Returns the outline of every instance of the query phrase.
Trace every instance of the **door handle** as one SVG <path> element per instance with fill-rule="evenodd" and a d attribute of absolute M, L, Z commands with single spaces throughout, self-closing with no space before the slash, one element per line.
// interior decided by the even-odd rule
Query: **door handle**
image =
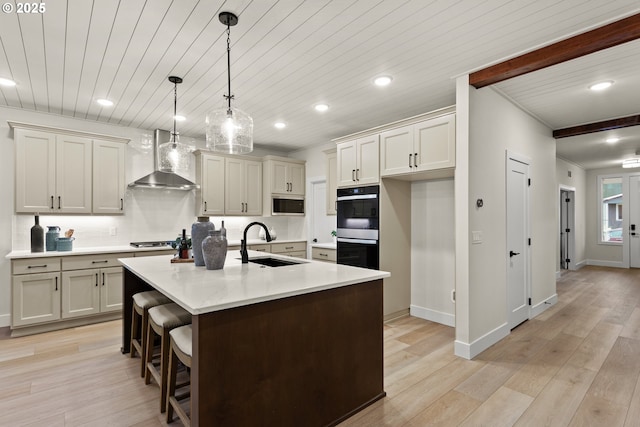
<path fill-rule="evenodd" d="M 414 153 L 414 167 L 418 168 L 416 167 L 418 167 L 417 162 L 418 153 Z"/>
<path fill-rule="evenodd" d="M 54 209 L 54 197 L 52 194 L 51 199 L 51 209 Z"/>
<path fill-rule="evenodd" d="M 208 202 L 204 201 L 204 211 L 207 211 L 207 203 Z"/>
<path fill-rule="evenodd" d="M 413 154 L 410 153 L 409 156 L 409 166 L 410 168 L 413 167 L 412 164 L 412 158 Z"/>
<path fill-rule="evenodd" d="M 509 254 L 510 258 L 516 255 L 518 255 L 521 253 L 515 252 L 511 250 Z"/>
<path fill-rule="evenodd" d="M 96 273 L 95 277 L 96 275 L 96 283 L 95 285 L 97 288 L 98 284 L 98 273 Z"/>
<path fill-rule="evenodd" d="M 359 169 L 356 169 L 356 181 L 359 181 Z"/>
<path fill-rule="evenodd" d="M 121 198 L 120 201 L 120 210 L 123 210 L 123 198 Z"/>
<path fill-rule="evenodd" d="M 352 172 L 352 181 L 355 181 L 355 169 L 353 169 Z"/>
<path fill-rule="evenodd" d="M 58 196 L 58 209 L 61 209 L 61 196 Z"/>
<path fill-rule="evenodd" d="M 105 286 L 105 274 L 106 273 L 102 272 L 102 286 Z"/>

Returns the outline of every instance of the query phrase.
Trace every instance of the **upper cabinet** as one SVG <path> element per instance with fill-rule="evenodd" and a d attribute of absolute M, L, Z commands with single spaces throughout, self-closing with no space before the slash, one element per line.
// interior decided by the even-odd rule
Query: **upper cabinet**
<path fill-rule="evenodd" d="M 94 140 L 93 145 L 93 213 L 118 214 L 123 212 L 124 208 L 125 174 L 125 144 L 98 140 Z"/>
<path fill-rule="evenodd" d="M 445 169 L 455 167 L 455 114 L 448 114 L 442 116 L 386 131 L 380 134 L 380 173 L 382 177 Z"/>
<path fill-rule="evenodd" d="M 270 194 L 277 194 L 305 196 L 305 162 L 293 159 L 273 156 L 264 156 L 263 180 L 265 187 L 265 191 Z"/>
<path fill-rule="evenodd" d="M 14 129 L 14 136 L 16 151 L 16 171 L 15 200 L 17 213 L 98 213 L 121 214 L 124 210 L 125 168 L 125 146 L 127 139 L 45 127 L 13 122 L 8 122 Z"/>
<path fill-rule="evenodd" d="M 210 152 L 199 150 L 195 152 L 196 158 L 196 183 L 200 185 L 196 192 L 196 211 L 198 216 L 212 216 L 233 215 L 256 216 L 262 215 L 262 160 L 254 157 L 214 154 Z"/>
<path fill-rule="evenodd" d="M 375 184 L 379 182 L 379 138 L 377 134 L 364 137 L 343 142 L 337 144 L 337 187 L 344 187 Z"/>
<path fill-rule="evenodd" d="M 225 213 L 228 215 L 237 215 L 258 216 L 262 215 L 262 163 L 259 161 L 236 158 L 226 158 L 225 167 Z"/>

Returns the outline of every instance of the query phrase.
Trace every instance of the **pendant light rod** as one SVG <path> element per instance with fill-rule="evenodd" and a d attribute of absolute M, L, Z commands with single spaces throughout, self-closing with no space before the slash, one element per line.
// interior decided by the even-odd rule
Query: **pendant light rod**
<path fill-rule="evenodd" d="M 171 76 L 167 78 L 170 82 L 174 83 L 174 107 L 173 126 L 173 130 L 172 137 L 175 144 L 176 140 L 176 134 L 177 136 L 176 127 L 177 104 L 177 84 L 183 83 L 183 79 L 180 77 L 175 76 Z"/>
<path fill-rule="evenodd" d="M 231 101 L 234 97 L 231 93 L 231 75 L 230 68 L 231 64 L 230 57 L 230 27 L 235 26 L 238 22 L 238 17 L 234 14 L 230 12 L 221 12 L 219 15 L 220 22 L 227 26 L 227 57 L 228 79 L 228 95 L 223 95 L 228 101 L 228 114 L 231 115 L 232 114 L 231 107 Z"/>

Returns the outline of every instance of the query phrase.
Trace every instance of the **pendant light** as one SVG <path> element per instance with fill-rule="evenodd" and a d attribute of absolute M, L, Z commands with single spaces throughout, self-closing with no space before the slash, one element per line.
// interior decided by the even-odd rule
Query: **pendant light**
<path fill-rule="evenodd" d="M 188 172 L 190 168 L 190 164 L 192 147 L 179 142 L 179 135 L 176 130 L 177 100 L 177 85 L 182 83 L 183 79 L 175 76 L 171 76 L 167 79 L 174 84 L 174 103 L 173 126 L 173 130 L 170 135 L 169 141 L 158 145 L 158 170 L 165 172 Z"/>
<path fill-rule="evenodd" d="M 232 13 L 228 12 L 223 12 L 219 14 L 219 19 L 221 23 L 227 26 L 227 51 L 228 85 L 228 95 L 223 95 L 227 102 L 227 107 L 210 112 L 206 118 L 206 126 L 207 148 L 212 151 L 236 154 L 250 153 L 253 149 L 253 121 L 251 117 L 237 108 L 232 108 L 231 101 L 234 97 L 231 92 L 230 51 L 230 27 L 235 26 L 238 22 L 238 17 Z"/>

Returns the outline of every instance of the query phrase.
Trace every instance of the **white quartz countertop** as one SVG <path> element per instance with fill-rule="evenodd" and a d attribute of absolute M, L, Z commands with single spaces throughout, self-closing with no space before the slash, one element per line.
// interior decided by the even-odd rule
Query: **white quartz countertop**
<path fill-rule="evenodd" d="M 169 246 L 136 248 L 129 245 L 122 245 L 120 246 L 81 247 L 78 248 L 74 247 L 72 251 L 49 251 L 33 253 L 28 250 L 24 250 L 12 251 L 4 257 L 7 259 L 18 259 L 33 258 L 52 257 L 96 254 L 119 253 L 138 253 L 152 251 L 159 251 L 166 250 L 168 254 L 176 251 Z M 266 240 L 256 239 L 248 239 L 247 245 L 267 244 Z M 305 241 L 298 239 L 291 239 L 287 240 L 275 240 L 269 243 L 287 243 Z M 228 240 L 228 246 L 239 246 L 241 242 L 240 240 Z"/>
<path fill-rule="evenodd" d="M 256 251 L 248 251 L 249 258 L 268 257 L 300 261 L 300 264 L 277 267 L 264 267 L 255 263 L 242 264 L 237 251 L 230 251 L 227 255 L 224 268 L 220 270 L 207 270 L 203 267 L 197 267 L 192 263 L 170 263 L 171 256 L 140 257 L 119 259 L 122 265 L 191 313 L 195 315 L 272 300 L 335 288 L 390 277 L 388 272 L 268 254 Z"/>

